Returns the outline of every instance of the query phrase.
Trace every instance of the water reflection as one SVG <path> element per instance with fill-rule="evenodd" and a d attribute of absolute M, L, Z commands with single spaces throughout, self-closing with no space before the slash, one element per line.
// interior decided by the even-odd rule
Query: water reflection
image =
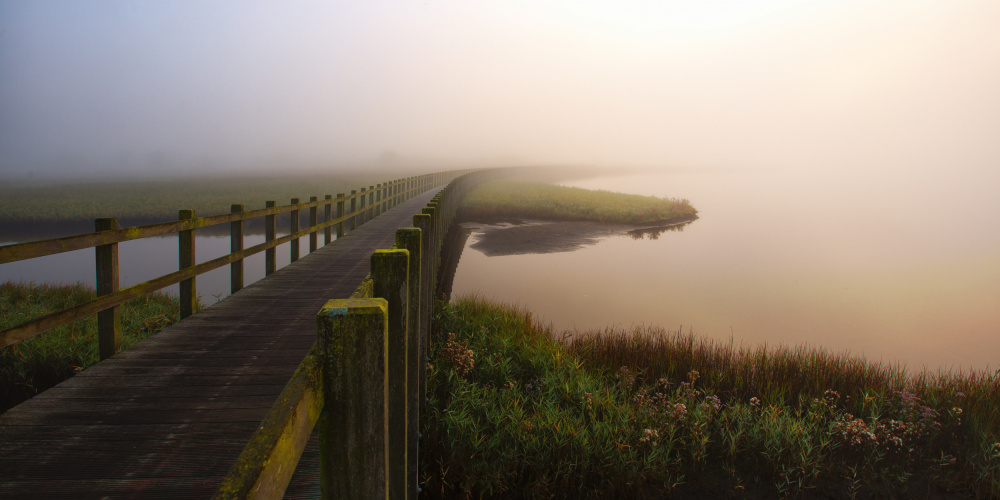
<path fill-rule="evenodd" d="M 658 240 L 661 234 L 671 231 L 683 232 L 685 227 L 694 221 L 685 221 L 683 222 L 676 223 L 660 226 L 656 226 L 633 229 L 627 232 L 627 235 L 634 240 L 648 239 L 653 240 Z"/>
<path fill-rule="evenodd" d="M 951 210 L 943 210 L 915 186 L 833 175 L 822 177 L 776 173 L 703 173 L 611 177 L 568 183 L 572 186 L 660 196 L 681 196 L 691 199 L 701 215 L 696 224 L 634 232 L 597 229 L 558 224 L 478 225 L 483 231 L 471 237 L 454 277 L 453 294 L 480 293 L 497 301 L 524 305 L 559 332 L 639 325 L 692 328 L 696 334 L 739 345 L 808 345 L 865 355 L 869 359 L 903 363 L 911 368 L 980 368 L 1000 366 L 1000 237 L 1000 199 L 971 179 L 962 183 L 950 176 L 929 185 L 950 195 Z M 557 243 L 543 239 L 552 235 Z"/>
<path fill-rule="evenodd" d="M 662 234 L 669 231 L 681 231 L 693 221 L 688 221 L 645 227 L 623 224 L 610 224 L 585 221 L 563 221 L 521 220 L 513 220 L 482 222 L 463 222 L 460 227 L 476 236 L 470 247 L 490 257 L 500 256 L 570 252 L 594 245 L 606 238 L 617 236 L 627 236 L 633 239 L 647 239 L 656 240 Z"/>
<path fill-rule="evenodd" d="M 78 282 L 93 287 L 95 282 L 95 253 L 93 248 L 85 249 L 0 265 L 0 281 L 74 284 Z M 146 238 L 119 243 L 119 259 L 121 287 L 131 286 L 176 271 L 178 267 L 178 237 L 174 236 Z M 201 302 L 206 305 L 211 305 L 230 295 L 230 266 L 224 266 L 197 276 L 196 283 Z M 196 238 L 196 263 L 201 263 L 230 254 L 230 237 L 204 236 L 198 234 Z M 264 277 L 264 252 L 244 258 L 244 283 L 248 285 Z M 286 243 L 276 247 L 277 268 L 282 268 L 290 263 L 290 245 Z M 251 234 L 244 237 L 244 246 L 248 247 L 262 243 L 266 238 L 261 234 Z M 301 256 L 307 255 L 308 238 L 300 238 Z M 176 295 L 179 289 L 178 285 L 171 285 L 162 291 Z"/>

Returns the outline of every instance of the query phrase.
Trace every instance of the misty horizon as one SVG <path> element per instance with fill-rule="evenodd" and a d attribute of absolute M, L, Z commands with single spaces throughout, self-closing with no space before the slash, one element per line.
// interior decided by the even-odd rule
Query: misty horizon
<path fill-rule="evenodd" d="M 986 1 L 774 2 L 746 3 L 725 1 L 616 6 L 593 2 L 510 3 L 472 6 L 453 2 L 343 4 L 52 2 L 4 2 L 0 12 L 0 178 L 106 175 L 363 168 L 395 163 L 409 167 L 580 164 L 614 167 L 849 169 L 856 172 L 955 169 L 970 176 L 992 171 L 1000 154 L 1000 47 L 994 31 L 1000 19 L 1000 4 Z"/>

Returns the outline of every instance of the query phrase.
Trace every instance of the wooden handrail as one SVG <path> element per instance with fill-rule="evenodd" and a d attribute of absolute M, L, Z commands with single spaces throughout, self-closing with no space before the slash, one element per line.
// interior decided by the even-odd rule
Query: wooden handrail
<path fill-rule="evenodd" d="M 324 396 L 322 370 L 322 358 L 318 345 L 314 344 L 285 387 L 239 457 L 213 498 L 217 500 L 251 498 L 269 499 L 282 497 L 308 440 L 324 406 Z"/>
<path fill-rule="evenodd" d="M 0 264 L 41 257 L 103 245 L 150 237 L 161 236 L 178 232 L 284 213 L 297 210 L 333 204 L 362 196 L 368 193 L 357 194 L 248 211 L 138 226 L 45 240 L 0 246 Z M 411 195 L 417 188 L 406 191 Z"/>
<path fill-rule="evenodd" d="M 318 421 L 321 444 L 320 474 L 323 498 L 417 498 L 418 425 L 417 420 L 424 396 L 424 358 L 428 339 L 433 280 L 440 261 L 424 251 L 438 252 L 461 199 L 476 181 L 463 183 L 453 180 L 414 219 L 414 227 L 398 229 L 394 250 L 376 250 L 372 256 L 372 272 L 348 300 L 331 300 L 317 313 L 317 341 L 239 457 L 213 499 L 276 498 L 282 496 L 306 444 L 306 438 Z M 380 356 L 372 350 L 375 344 L 384 350 Z M 319 383 L 313 383 L 319 366 Z"/>
<path fill-rule="evenodd" d="M 262 217 L 272 218 L 278 214 L 289 212 L 295 213 L 304 208 L 313 209 L 320 206 L 337 207 L 338 217 L 279 238 L 275 238 L 249 248 L 237 251 L 216 259 L 182 269 L 124 289 L 114 291 L 87 302 L 25 322 L 0 332 L 0 347 L 9 345 L 65 324 L 117 306 L 129 300 L 195 277 L 228 264 L 238 263 L 247 257 L 263 251 L 271 251 L 280 245 L 337 225 L 339 238 L 346 221 L 352 230 L 356 228 L 358 217 L 364 215 L 369 207 L 357 207 L 356 201 L 372 193 L 363 190 L 349 195 L 327 196 L 324 200 L 313 197 L 310 201 L 249 211 L 234 211 L 228 214 L 118 229 L 114 228 L 89 234 L 2 246 L 0 250 L 0 264 L 104 245 L 112 247 L 118 243 L 148 237 L 190 231 L 199 228 L 228 223 L 239 223 L 246 220 Z M 453 171 L 399 179 L 380 186 L 406 187 L 411 182 L 409 189 L 398 189 L 407 198 L 418 192 L 431 188 L 446 175 L 455 177 L 468 171 Z M 102 352 L 102 359 L 118 351 L 116 347 Z M 353 211 L 342 215 L 344 206 L 349 200 Z M 101 331 L 107 330 L 114 336 L 114 329 L 103 329 L 98 326 Z"/>

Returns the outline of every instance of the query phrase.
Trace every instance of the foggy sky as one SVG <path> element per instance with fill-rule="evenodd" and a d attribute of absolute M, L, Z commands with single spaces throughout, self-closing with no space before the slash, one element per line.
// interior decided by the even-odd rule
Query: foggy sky
<path fill-rule="evenodd" d="M 20 1 L 0 0 L 0 175 L 78 175 L 125 171 L 143 173 L 365 165 L 381 157 L 455 165 L 571 163 L 615 166 L 878 169 L 890 172 L 951 168 L 973 173 L 997 169 L 1000 145 L 1000 2 L 964 0 L 684 0 L 633 2 L 584 1 L 424 2 Z"/>

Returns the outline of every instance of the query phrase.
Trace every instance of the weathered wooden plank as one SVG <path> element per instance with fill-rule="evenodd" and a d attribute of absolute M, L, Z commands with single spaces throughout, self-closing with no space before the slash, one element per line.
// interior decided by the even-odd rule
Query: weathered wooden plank
<path fill-rule="evenodd" d="M 285 491 L 307 442 L 318 419 L 323 406 L 323 380 L 322 376 L 323 360 L 318 348 L 314 347 L 299 366 L 258 429 L 242 452 L 213 498 L 220 499 L 232 499 L 255 498 L 266 499 L 277 498 Z"/>
<path fill-rule="evenodd" d="M 392 247 L 397 227 L 410 225 L 410 219 L 430 197 L 430 193 L 408 201 L 341 238 L 209 308 L 199 312 L 0 416 L 0 498 L 19 498 L 26 491 L 33 497 L 205 498 L 213 494 L 270 407 L 264 402 L 274 401 L 315 340 L 315 313 L 329 298 L 349 296 L 368 272 L 372 249 Z"/>

